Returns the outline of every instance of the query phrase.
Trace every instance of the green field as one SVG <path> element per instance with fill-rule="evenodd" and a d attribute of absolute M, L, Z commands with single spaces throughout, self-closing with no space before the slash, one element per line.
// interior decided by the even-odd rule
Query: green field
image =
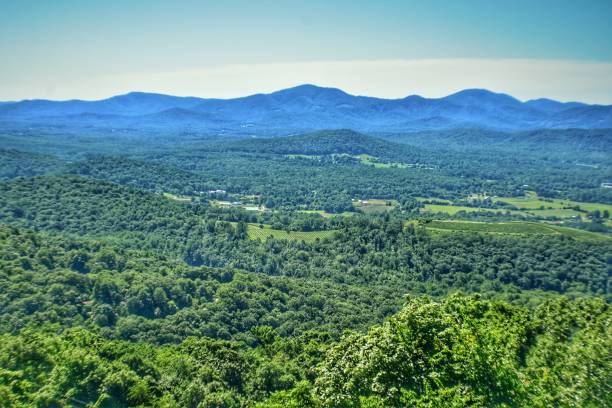
<path fill-rule="evenodd" d="M 347 217 L 355 215 L 357 213 L 347 211 L 340 213 L 330 213 L 323 210 L 300 210 L 299 212 L 303 213 L 312 214 L 317 214 L 325 218 L 337 217 L 338 216 Z"/>
<path fill-rule="evenodd" d="M 163 197 L 164 197 L 171 200 L 185 203 L 193 201 L 192 200 L 192 198 L 188 196 L 184 196 L 172 194 L 170 193 L 165 192 L 163 193 Z"/>
<path fill-rule="evenodd" d="M 505 213 L 509 210 L 501 209 L 493 209 L 472 207 L 462 206 L 449 205 L 435 204 L 425 204 L 421 211 L 425 213 L 445 213 L 450 215 L 454 215 L 461 211 L 468 212 L 476 212 Z M 523 211 L 510 210 L 509 212 L 514 215 L 525 215 Z"/>
<path fill-rule="evenodd" d="M 534 192 L 526 192 L 525 197 L 492 197 L 482 195 L 472 194 L 467 198 L 471 200 L 482 200 L 491 198 L 493 202 L 509 204 L 517 208 L 514 210 L 510 210 L 510 214 L 543 218 L 553 217 L 564 219 L 579 217 L 584 221 L 588 220 L 584 211 L 591 212 L 598 209 L 602 214 L 605 210 L 612 214 L 612 205 L 599 203 L 590 203 L 558 199 L 547 199 L 538 197 Z M 470 212 L 479 212 L 481 211 L 495 213 L 500 211 L 504 213 L 508 210 L 502 208 L 497 209 L 470 207 L 457 205 L 452 205 L 452 201 L 448 200 L 433 198 L 422 198 L 420 197 L 416 199 L 421 202 L 425 202 L 422 212 L 439 213 L 445 213 L 450 215 L 454 215 L 461 211 Z M 428 204 L 427 201 L 441 202 L 445 202 L 449 205 L 437 204 Z M 577 211 L 577 206 L 583 211 Z"/>
<path fill-rule="evenodd" d="M 612 205 L 599 203 L 591 203 L 560 199 L 550 199 L 538 197 L 534 192 L 529 192 L 523 197 L 499 197 L 493 198 L 493 202 L 502 202 L 513 205 L 519 209 L 540 211 L 553 210 L 565 210 L 565 213 L 561 212 L 557 214 L 573 214 L 570 216 L 581 215 L 582 213 L 571 208 L 574 207 L 580 207 L 580 209 L 591 212 L 596 210 L 612 212 Z M 544 210 L 540 210 L 543 206 Z M 561 217 L 564 215 L 558 215 Z"/>
<path fill-rule="evenodd" d="M 360 159 L 362 164 L 372 166 L 376 168 L 408 168 L 413 166 L 405 163 L 393 162 L 388 163 L 380 162 L 378 158 L 370 155 L 364 154 L 358 155 L 353 157 Z"/>
<path fill-rule="evenodd" d="M 229 201 L 213 200 L 209 200 L 210 205 L 215 207 L 226 208 L 239 208 L 248 211 L 260 211 L 258 212 L 266 211 L 265 207 L 254 204 L 244 203 L 239 205 L 235 205 Z"/>
<path fill-rule="evenodd" d="M 543 223 L 518 221 L 516 222 L 501 222 L 497 223 L 466 221 L 456 221 L 439 220 L 429 222 L 424 225 L 426 229 L 435 231 L 491 233 L 496 234 L 508 234 L 531 235 L 535 234 L 552 235 L 567 235 L 579 239 L 602 240 L 609 240 L 610 238 L 604 235 L 581 230 Z"/>
<path fill-rule="evenodd" d="M 433 201 L 436 202 L 441 202 L 449 204 L 452 204 L 452 201 L 447 199 L 436 198 L 416 197 L 415 200 L 419 202 L 425 202 L 425 203 Z"/>
<path fill-rule="evenodd" d="M 565 218 L 570 218 L 579 217 L 584 219 L 585 214 L 575 210 L 568 208 L 552 208 L 554 209 L 534 210 L 529 210 L 522 211 L 526 214 L 538 217 L 544 218 L 548 217 Z"/>
<path fill-rule="evenodd" d="M 353 200 L 353 206 L 357 209 L 364 213 L 369 214 L 378 214 L 387 212 L 392 210 L 400 204 L 395 200 L 373 199 L 366 200 Z"/>
<path fill-rule="evenodd" d="M 247 232 L 249 239 L 255 240 L 257 239 L 266 240 L 269 236 L 277 239 L 292 240 L 309 242 L 313 242 L 317 239 L 322 240 L 328 238 L 332 238 L 336 232 L 335 230 L 317 231 L 310 231 L 306 232 L 298 231 L 293 231 L 289 232 L 282 230 L 272 229 L 270 225 L 263 225 L 262 229 L 259 224 L 247 224 Z"/>

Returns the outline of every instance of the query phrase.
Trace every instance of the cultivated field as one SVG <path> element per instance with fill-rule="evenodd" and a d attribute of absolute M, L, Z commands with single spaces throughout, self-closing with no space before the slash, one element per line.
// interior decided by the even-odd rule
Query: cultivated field
<path fill-rule="evenodd" d="M 511 222 L 501 222 L 497 223 L 489 222 L 460 221 L 456 220 L 436 220 L 424 224 L 425 228 L 432 231 L 451 232 L 473 232 L 482 233 L 505 234 L 532 235 L 536 234 L 549 235 L 564 235 L 571 236 L 578 239 L 603 240 L 607 240 L 612 239 L 604 235 L 571 228 L 561 227 L 544 223 L 536 222 L 525 222 L 521 221 Z"/>
<path fill-rule="evenodd" d="M 272 229 L 270 225 L 265 225 L 261 228 L 260 224 L 247 224 L 247 232 L 249 239 L 255 240 L 257 239 L 266 240 L 269 236 L 277 239 L 292 240 L 309 242 L 313 242 L 317 239 L 322 240 L 328 238 L 332 238 L 336 232 L 335 230 L 319 231 L 310 231 L 306 232 L 298 231 L 293 231 L 289 232 L 282 230 Z"/>
<path fill-rule="evenodd" d="M 525 215 L 525 213 L 521 211 L 500 209 L 493 209 L 472 207 L 451 205 L 433 204 L 425 204 L 421 211 L 425 213 L 429 212 L 432 213 L 445 213 L 450 215 L 454 215 L 462 211 L 470 213 L 471 212 L 481 212 L 500 213 L 504 213 L 509 212 L 514 215 Z"/>
<path fill-rule="evenodd" d="M 353 206 L 364 213 L 369 214 L 378 213 L 382 213 L 390 211 L 397 207 L 400 204 L 395 200 L 371 199 L 365 200 L 353 200 Z"/>
<path fill-rule="evenodd" d="M 469 195 L 468 200 L 481 200 L 489 198 L 496 203 L 503 203 L 511 205 L 516 209 L 510 210 L 502 208 L 497 209 L 485 208 L 471 207 L 456 205 L 451 205 L 453 201 L 433 198 L 417 198 L 418 201 L 425 202 L 422 212 L 439 213 L 445 213 L 450 215 L 454 215 L 461 211 L 470 212 L 488 212 L 495 213 L 500 212 L 505 213 L 508 211 L 514 215 L 521 215 L 527 217 L 533 217 L 544 218 L 553 217 L 561 219 L 566 219 L 580 217 L 583 221 L 587 221 L 587 212 L 598 210 L 603 214 L 605 210 L 612 214 L 612 205 L 599 203 L 590 203 L 558 199 L 539 198 L 535 192 L 527 192 L 524 197 L 491 197 L 480 195 Z M 434 201 L 441 204 L 429 204 L 428 201 Z M 448 205 L 443 204 L 445 201 Z"/>
<path fill-rule="evenodd" d="M 533 210 L 529 212 L 559 210 L 573 211 L 574 216 L 575 215 L 583 214 L 579 211 L 574 210 L 578 208 L 581 210 L 591 212 L 597 210 L 601 212 L 606 211 L 612 213 L 612 205 L 599 203 L 591 203 L 560 199 L 552 199 L 539 197 L 535 192 L 527 192 L 524 197 L 498 197 L 491 199 L 495 202 L 503 202 L 514 206 L 519 209 L 528 210 Z M 562 211 L 557 214 L 564 214 Z"/>
<path fill-rule="evenodd" d="M 300 210 L 301 213 L 313 214 L 317 214 L 325 218 L 329 218 L 338 216 L 349 217 L 354 215 L 357 213 L 347 211 L 340 213 L 330 213 L 323 210 Z"/>

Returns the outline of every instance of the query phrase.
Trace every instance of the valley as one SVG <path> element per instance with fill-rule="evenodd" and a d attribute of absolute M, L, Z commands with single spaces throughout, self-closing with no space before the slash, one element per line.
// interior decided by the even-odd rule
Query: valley
<path fill-rule="evenodd" d="M 612 189 L 604 187 L 612 178 L 612 131 L 605 129 L 550 129 L 510 132 L 482 128 L 391 133 L 380 130 L 368 134 L 349 129 L 314 130 L 290 136 L 232 134 L 226 137 L 200 132 L 127 132 L 126 136 L 100 136 L 101 128 L 86 134 L 72 125 L 61 131 L 48 126 L 26 132 L 5 126 L 0 133 L 0 359 L 0 394 L 23 406 L 48 399 L 69 406 L 199 406 L 241 407 L 420 406 L 430 399 L 443 407 L 441 392 L 463 401 L 464 394 L 452 388 L 458 380 L 482 406 L 496 406 L 489 394 L 503 395 L 516 406 L 529 406 L 544 393 L 552 401 L 565 401 L 561 395 L 581 380 L 584 401 L 609 398 L 601 386 L 607 375 L 593 375 L 582 362 L 602 368 L 609 364 L 610 276 Z M 404 362 L 423 361 L 425 372 L 446 373 L 441 382 L 431 382 Z M 539 373 L 562 371 L 553 378 L 559 389 L 550 387 Z M 396 384 L 395 379 L 408 375 L 418 380 Z M 568 358 L 580 359 L 571 370 L 566 368 Z M 383 365 L 389 377 L 379 384 Z M 463 361 L 466 373 L 458 371 L 456 361 Z M 382 391 L 368 391 L 376 382 Z M 471 356 L 487 356 L 485 363 Z"/>
<path fill-rule="evenodd" d="M 611 408 L 612 400 L 612 0 L 568 1 L 398 0 L 376 1 L 244 1 L 0 0 L 0 408 Z"/>

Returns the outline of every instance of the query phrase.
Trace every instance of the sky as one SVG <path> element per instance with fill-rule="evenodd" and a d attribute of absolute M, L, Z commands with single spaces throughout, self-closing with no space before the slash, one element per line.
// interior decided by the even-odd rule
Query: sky
<path fill-rule="evenodd" d="M 305 83 L 342 88 L 348 93 L 393 98 L 415 94 L 436 98 L 467 88 L 482 88 L 507 93 L 524 100 L 541 97 L 612 105 L 612 0 L 534 0 L 363 1 L 305 1 L 180 1 L 149 1 L 0 0 L 0 101 L 40 98 L 59 99 L 97 99 L 134 91 L 225 98 L 272 91 Z"/>

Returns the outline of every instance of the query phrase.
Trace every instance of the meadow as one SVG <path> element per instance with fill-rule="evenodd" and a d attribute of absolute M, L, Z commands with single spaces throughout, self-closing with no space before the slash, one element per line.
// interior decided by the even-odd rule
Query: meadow
<path fill-rule="evenodd" d="M 353 216 L 356 214 L 355 212 L 345 211 L 341 213 L 330 213 L 323 210 L 300 210 L 299 212 L 307 214 L 317 214 L 324 218 L 339 217 L 337 216 L 348 217 Z"/>
<path fill-rule="evenodd" d="M 583 211 L 591 212 L 598 210 L 603 213 L 605 211 L 612 212 L 612 205 L 600 203 L 590 203 L 564 199 L 556 199 L 539 197 L 535 192 L 526 192 L 525 197 L 496 197 L 492 198 L 492 202 L 502 202 L 513 206 L 519 209 L 535 213 L 540 213 L 540 211 L 548 211 L 548 214 L 555 215 L 561 217 L 569 215 L 574 216 L 584 215 Z"/>
<path fill-rule="evenodd" d="M 455 215 L 461 211 L 469 213 L 480 212 L 498 213 L 499 212 L 528 217 L 548 218 L 552 217 L 560 219 L 580 218 L 583 221 L 588 221 L 587 213 L 593 212 L 597 210 L 602 214 L 607 213 L 612 213 L 612 205 L 600 203 L 592 203 L 582 202 L 564 199 L 553 199 L 540 197 L 534 192 L 526 192 L 525 197 L 490 197 L 483 195 L 470 195 L 467 199 L 471 201 L 489 199 L 494 203 L 503 203 L 512 206 L 514 209 L 498 208 L 485 208 L 455 205 L 449 200 L 430 198 L 417 198 L 418 201 L 425 203 L 421 211 L 425 213 L 444 213 L 450 215 Z M 436 204 L 430 204 L 430 202 L 436 202 Z"/>
<path fill-rule="evenodd" d="M 192 197 L 188 196 L 178 195 L 166 192 L 163 192 L 163 197 L 167 198 L 167 199 L 179 202 L 186 203 L 192 202 Z"/>
<path fill-rule="evenodd" d="M 367 199 L 365 200 L 353 200 L 353 206 L 358 210 L 366 214 L 379 214 L 387 212 L 392 210 L 400 204 L 395 200 L 373 199 Z"/>
<path fill-rule="evenodd" d="M 421 209 L 421 212 L 426 213 L 445 213 L 449 215 L 455 215 L 460 212 L 475 213 L 479 212 L 500 213 L 504 213 L 509 212 L 514 215 L 525 215 L 525 213 L 521 211 L 501 209 L 480 208 L 476 207 L 460 206 L 456 205 L 430 204 L 424 204 L 424 208 Z"/>
<path fill-rule="evenodd" d="M 276 239 L 310 242 L 314 242 L 318 239 L 321 240 L 329 238 L 332 238 L 337 231 L 333 230 L 315 231 L 289 231 L 274 229 L 269 225 L 261 224 L 253 224 L 251 223 L 247 225 L 247 234 L 249 239 L 254 240 L 260 239 L 260 240 L 264 241 L 269 237 Z"/>
<path fill-rule="evenodd" d="M 521 235 L 533 235 L 537 234 L 544 235 L 564 235 L 573 237 L 578 239 L 599 240 L 611 240 L 608 236 L 601 234 L 570 228 L 538 222 L 525 222 L 521 221 L 503 222 L 484 222 L 449 220 L 435 220 L 424 224 L 425 228 L 432 231 L 453 232 L 466 232 Z"/>

